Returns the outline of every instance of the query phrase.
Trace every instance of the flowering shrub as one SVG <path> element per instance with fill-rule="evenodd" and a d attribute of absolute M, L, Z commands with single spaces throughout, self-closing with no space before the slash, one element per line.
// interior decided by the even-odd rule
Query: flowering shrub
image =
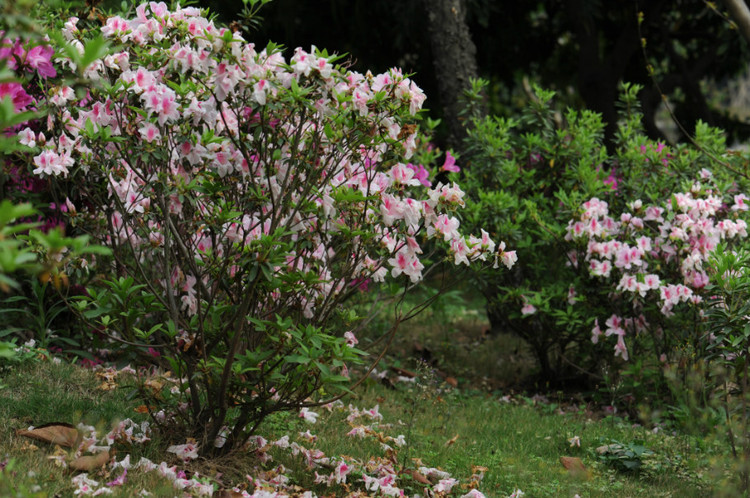
<path fill-rule="evenodd" d="M 33 176 L 26 168 L 24 156 L 17 153 L 34 144 L 22 144 L 15 132 L 37 126 L 44 113 L 39 111 L 39 102 L 48 79 L 58 75 L 51 61 L 54 52 L 47 38 L 28 26 L 31 20 L 16 13 L 15 6 L 5 10 L 0 28 L 0 113 L 0 199 L 0 271 L 0 293 L 3 297 L 0 324 L 3 338 L 20 339 L 28 344 L 39 343 L 40 347 L 52 349 L 53 339 L 57 349 L 78 345 L 74 338 L 57 336 L 59 324 L 70 321 L 59 315 L 64 308 L 54 294 L 69 291 L 69 277 L 63 269 L 68 263 L 84 255 L 109 254 L 103 247 L 89 245 L 89 236 L 66 237 L 60 213 L 67 206 L 53 203 L 47 181 Z M 20 349 L 13 347 L 13 342 L 0 342 L 0 351 L 18 357 Z"/>
<path fill-rule="evenodd" d="M 602 335 L 616 337 L 615 354 L 628 361 L 629 355 L 625 337 L 634 342 L 647 337 L 649 342 L 648 352 L 666 362 L 676 346 L 688 341 L 695 350 L 705 350 L 705 337 L 699 320 L 692 328 L 667 323 L 681 303 L 698 307 L 691 313 L 686 309 L 681 310 L 680 321 L 699 313 L 704 299 L 704 290 L 710 279 L 703 265 L 721 241 L 727 242 L 730 247 L 747 237 L 747 223 L 740 217 L 748 208 L 745 194 L 725 195 L 712 183 L 712 173 L 704 169 L 699 180 L 693 184 L 689 192 L 676 193 L 660 205 L 646 205 L 640 200 L 631 201 L 628 210 L 613 218 L 609 214 L 607 202 L 594 198 L 584 203 L 580 217 L 570 222 L 566 239 L 585 246 L 581 258 L 576 251 L 569 255 L 574 264 L 586 265 L 593 278 L 600 280 L 608 290 L 614 312 L 601 326 L 597 317 L 592 333 L 591 341 L 598 344 Z"/>
<path fill-rule="evenodd" d="M 632 370 L 634 386 L 651 384 L 646 368 L 658 377 L 666 361 L 680 362 L 680 355 L 703 355 L 707 346 L 705 324 L 700 321 L 708 275 L 702 265 L 721 240 L 731 248 L 745 243 L 747 227 L 743 218 L 746 205 L 741 179 L 718 162 L 738 163 L 727 153 L 720 131 L 699 124 L 696 129 L 697 147 L 686 145 L 674 147 L 649 140 L 642 132 L 637 104 L 638 86 L 624 86 L 621 100 L 622 116 L 611 154 L 601 144 L 602 123 L 597 116 L 569 111 L 556 120 L 550 101 L 552 93 L 540 91 L 520 120 L 495 118 L 475 119 L 468 140 L 467 195 L 476 200 L 466 221 L 482 225 L 494 236 L 505 239 L 518 248 L 520 264 L 511 272 L 500 275 L 479 273 L 476 278 L 488 299 L 488 312 L 497 330 L 514 332 L 529 342 L 539 359 L 545 379 L 557 380 L 586 371 L 598 376 L 605 364 L 635 358 L 625 368 Z M 616 357 L 600 354 L 603 343 L 615 348 Z M 608 371 L 616 378 L 620 363 Z M 644 394 L 623 389 L 639 398 Z M 525 125 L 537 125 L 525 134 Z"/>
<path fill-rule="evenodd" d="M 347 366 L 361 357 L 353 334 L 344 335 L 356 319 L 340 307 L 364 282 L 397 279 L 407 289 L 428 271 L 422 250 L 443 245 L 454 264 L 513 262 L 515 253 L 500 251 L 484 231 L 478 236 L 462 236 L 454 211 L 464 205 L 462 190 L 454 183 L 428 186 L 426 165 L 407 165 L 419 144 L 416 119 L 425 97 L 419 88 L 396 68 L 380 75 L 350 73 L 324 52 L 297 50 L 288 62 L 273 44 L 260 51 L 236 32 L 216 26 L 193 7 L 171 11 L 162 3 L 140 4 L 133 19 L 109 18 L 100 33 L 119 48 L 81 67 L 84 40 L 91 35 L 70 19 L 62 32 L 69 42 L 56 62 L 66 71 L 76 71 L 92 82 L 88 93 L 80 97 L 67 86 L 50 86 L 46 94 L 51 111 L 45 140 L 32 130 L 21 130 L 22 141 L 37 148 L 32 160 L 36 176 L 67 178 L 96 209 L 78 213 L 114 252 L 114 268 L 130 277 L 109 285 L 127 299 L 107 299 L 113 290 L 92 291 L 92 300 L 109 303 L 96 309 L 83 300 L 79 309 L 109 337 L 164 359 L 183 381 L 169 399 L 153 397 L 150 402 L 176 411 L 154 413 L 156 421 L 182 421 L 190 428 L 202 452 L 227 451 L 244 442 L 268 413 L 305 406 L 308 397 L 324 385 L 328 393 L 344 390 L 349 383 Z M 132 315 L 133 305 L 147 300 L 147 311 Z M 213 448 L 218 435 L 224 434 L 221 448 Z"/>
<path fill-rule="evenodd" d="M 563 382 L 581 373 L 570 368 L 569 361 L 584 365 L 592 358 L 592 347 L 581 330 L 588 319 L 587 310 L 573 306 L 578 300 L 575 289 L 580 289 L 584 276 L 574 268 L 566 265 L 568 249 L 563 239 L 566 223 L 578 205 L 593 196 L 602 195 L 611 188 L 605 184 L 607 152 L 602 143 L 604 125 L 597 114 L 587 111 L 567 111 L 559 129 L 551 93 L 537 88 L 535 96 L 519 118 L 509 118 L 474 116 L 465 145 L 466 194 L 474 201 L 466 210 L 465 221 L 471 227 L 485 227 L 492 236 L 506 240 L 518 251 L 519 264 L 509 273 L 480 272 L 475 275 L 477 286 L 486 297 L 488 315 L 494 332 L 510 332 L 524 338 L 537 358 L 544 382 Z M 479 81 L 471 97 L 478 98 L 484 84 Z"/>

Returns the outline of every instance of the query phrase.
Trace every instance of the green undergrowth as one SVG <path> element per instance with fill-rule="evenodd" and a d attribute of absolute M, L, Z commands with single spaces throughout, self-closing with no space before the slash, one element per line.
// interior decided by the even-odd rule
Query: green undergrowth
<path fill-rule="evenodd" d="M 477 465 L 487 469 L 479 488 L 487 497 L 506 496 L 520 488 L 529 496 L 712 496 L 718 494 L 728 471 L 724 446 L 710 439 L 654 432 L 614 417 L 598 418 L 584 406 L 549 404 L 517 396 L 501 400 L 498 396 L 450 389 L 426 372 L 418 383 L 398 382 L 395 389 L 370 380 L 341 406 L 313 409 L 321 416 L 314 425 L 291 413 L 274 414 L 261 428 L 260 432 L 270 443 L 286 435 L 307 448 L 319 449 L 329 457 L 350 457 L 359 462 L 387 455 L 381 445 L 373 436 L 362 439 L 345 435 L 353 428 L 346 420 L 349 404 L 367 410 L 378 404 L 383 420 L 356 419 L 354 425 L 365 424 L 385 436 L 405 435 L 406 444 L 388 455 L 398 469 L 417 469 L 421 466 L 440 468 L 466 484 Z M 0 376 L 0 460 L 7 466 L 0 474 L 0 496 L 72 496 L 71 472 L 58 467 L 47 457 L 55 448 L 17 436 L 15 430 L 51 422 L 83 423 L 94 425 L 106 433 L 119 419 L 143 417 L 134 411 L 138 403 L 124 386 L 108 392 L 97 389 L 101 382 L 91 371 L 70 365 L 41 361 L 5 369 Z M 349 475 L 348 487 L 335 485 L 330 488 L 314 483 L 315 476 L 301 458 L 277 447 L 269 451 L 274 460 L 265 464 L 265 470 L 283 464 L 295 484 L 320 496 L 346 496 L 348 490 L 363 489 L 358 475 Z M 219 462 L 197 461 L 191 466 L 225 486 L 247 483 L 246 475 L 259 471 L 257 458 L 247 454 L 234 454 Z M 115 489 L 115 496 L 134 496 L 145 488 L 156 496 L 174 496 L 177 492 L 155 473 L 132 471 L 124 487 Z M 148 444 L 118 449 L 118 461 L 129 451 L 133 462 L 144 456 L 156 463 L 164 461 L 175 463 L 157 438 Z M 561 465 L 560 457 L 578 457 L 586 469 L 573 475 Z M 403 475 L 399 484 L 409 495 L 424 494 L 424 486 Z M 92 478 L 105 482 L 115 478 L 105 470 L 89 473 Z M 306 441 L 299 433 L 309 430 L 318 438 L 315 442 Z M 570 439 L 578 436 L 581 446 L 571 446 Z M 597 450 L 605 445 L 610 451 L 603 456 Z M 459 496 L 467 491 L 456 488 L 451 496 Z"/>
<path fill-rule="evenodd" d="M 413 370 L 416 361 L 425 361 L 442 375 L 455 378 L 460 388 L 491 391 L 529 385 L 537 370 L 536 362 L 527 344 L 520 338 L 509 333 L 492 333 L 483 298 L 467 284 L 457 286 L 443 293 L 415 319 L 402 323 L 389 350 L 387 365 Z M 376 338 L 387 331 L 391 325 L 391 313 L 384 313 L 381 320 L 371 324 L 369 333 Z M 437 286 L 427 286 L 419 290 L 411 299 L 416 303 L 437 293 Z M 364 331 L 361 338 L 365 346 L 370 338 Z"/>

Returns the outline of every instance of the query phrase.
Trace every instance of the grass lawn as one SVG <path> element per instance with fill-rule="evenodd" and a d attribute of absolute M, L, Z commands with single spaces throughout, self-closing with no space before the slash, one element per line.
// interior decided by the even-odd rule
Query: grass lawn
<path fill-rule="evenodd" d="M 270 443 L 257 452 L 250 449 L 211 463 L 200 459 L 185 463 L 165 451 L 167 444 L 156 438 L 141 444 L 115 443 L 116 452 L 105 466 L 88 472 L 88 477 L 97 481 L 100 489 L 123 473 L 111 465 L 129 456 L 132 463 L 144 457 L 157 464 L 163 461 L 192 477 L 196 471 L 218 490 L 237 487 L 234 495 L 227 491 L 222 496 L 238 496 L 255 491 L 248 475 L 260 485 L 277 482 L 277 489 L 290 496 L 302 496 L 303 490 L 311 490 L 318 496 L 380 496 L 365 489 L 361 473 L 371 473 L 376 462 L 389 464 L 399 475 L 396 485 L 408 496 L 460 496 L 466 493 L 473 474 L 476 487 L 487 496 L 508 496 L 519 488 L 527 497 L 538 496 L 711 496 L 721 493 L 727 472 L 725 447 L 714 441 L 650 431 L 613 417 L 600 419 L 581 405 L 553 403 L 522 397 L 501 398 L 497 395 L 457 390 L 427 375 L 419 383 L 397 382 L 393 390 L 372 379 L 342 405 L 312 410 L 320 415 L 314 424 L 293 413 L 273 415 L 261 429 L 261 435 Z M 127 387 L 127 376 L 118 377 L 120 387 L 107 391 L 99 389 L 103 381 L 88 370 L 64 363 L 34 361 L 4 369 L 0 377 L 0 465 L 0 496 L 72 496 L 78 487 L 71 480 L 77 474 L 58 465 L 49 455 L 74 453 L 17 435 L 15 430 L 52 422 L 81 423 L 97 427 L 100 436 L 128 417 L 139 423 L 146 417 L 134 411 L 139 404 Z M 180 496 L 181 492 L 157 470 L 147 471 L 131 468 L 123 485 L 109 487 L 116 496 L 136 496 L 145 491 L 154 496 Z M 421 484 L 427 472 L 406 474 L 421 467 L 440 469 L 459 481 L 449 495 L 425 494 L 425 488 L 436 489 L 437 483 Z M 351 468 L 345 483 L 315 484 L 315 476 L 333 476 L 336 463 L 344 461 Z M 578 457 L 585 469 L 571 472 L 562 465 L 560 457 Z M 303 455 L 308 450 L 321 450 L 329 460 L 316 456 L 318 464 L 311 469 Z M 294 445 L 271 444 L 285 436 L 305 450 L 294 455 Z M 354 427 L 366 427 L 364 437 L 347 435 Z M 638 454 L 642 447 L 648 450 L 640 458 L 626 453 L 629 448 Z M 381 418 L 364 413 L 378 405 Z M 578 436 L 581 446 L 571 446 L 570 439 Z M 406 445 L 398 446 L 395 439 L 402 435 Z M 608 445 L 606 454 L 600 455 L 596 449 Z M 638 470 L 619 470 L 639 465 Z"/>

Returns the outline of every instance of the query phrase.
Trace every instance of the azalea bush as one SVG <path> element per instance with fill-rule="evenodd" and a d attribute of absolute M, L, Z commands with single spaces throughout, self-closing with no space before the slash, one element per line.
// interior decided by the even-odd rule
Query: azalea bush
<path fill-rule="evenodd" d="M 491 235 L 508 241 L 518 252 L 519 264 L 510 272 L 480 272 L 473 275 L 487 302 L 487 311 L 494 333 L 509 332 L 518 335 L 528 343 L 537 359 L 542 380 L 560 382 L 581 375 L 570 363 L 593 368 L 592 348 L 587 336 L 581 333 L 589 319 L 589 311 L 578 306 L 584 275 L 569 264 L 567 243 L 564 239 L 567 222 L 583 201 L 611 190 L 607 151 L 603 144 L 604 124 L 595 112 L 570 110 L 562 116 L 556 111 L 552 92 L 536 88 L 532 101 L 519 117 L 507 118 L 475 114 L 468 129 L 463 160 L 467 195 L 473 201 L 463 215 L 465 223 L 473 227 L 484 227 Z M 486 83 L 478 80 L 469 96 L 469 112 L 478 100 Z M 598 303 L 587 303 L 595 308 Z"/>
<path fill-rule="evenodd" d="M 41 35 L 32 20 L 21 12 L 30 7 L 26 1 L 3 11 L 0 35 L 0 127 L 0 138 L 0 225 L 0 338 L 11 342 L 0 342 L 0 354 L 18 355 L 14 345 L 17 340 L 46 348 L 56 341 L 58 348 L 77 344 L 68 337 L 58 337 L 52 333 L 53 324 L 64 308 L 59 304 L 53 305 L 55 292 L 68 292 L 70 280 L 65 270 L 69 263 L 84 255 L 109 254 L 105 248 L 89 244 L 88 235 L 66 236 L 59 212 L 65 205 L 50 204 L 51 194 L 46 181 L 34 177 L 25 167 L 25 154 L 18 154 L 27 148 L 20 143 L 17 132 L 30 126 L 37 127 L 44 116 L 38 105 L 48 78 L 55 77 L 57 72 L 51 61 L 53 50 L 48 40 Z"/>
<path fill-rule="evenodd" d="M 742 216 L 748 208 L 745 194 L 728 194 L 718 187 L 711 172 L 704 169 L 687 191 L 674 193 L 660 204 L 645 204 L 639 199 L 633 200 L 628 209 L 618 215 L 610 216 L 607 203 L 595 198 L 584 203 L 579 217 L 569 224 L 567 239 L 586 248 L 570 256 L 574 261 L 587 267 L 597 287 L 606 287 L 612 303 L 613 315 L 596 319 L 591 338 L 593 343 L 615 341 L 613 352 L 627 362 L 630 356 L 651 355 L 664 363 L 686 348 L 702 357 L 708 344 L 702 317 L 706 287 L 710 280 L 704 265 L 721 241 L 725 252 L 741 244 L 747 236 L 747 224 Z M 629 353 L 627 341 L 632 343 L 633 352 Z"/>
<path fill-rule="evenodd" d="M 113 250 L 109 278 L 75 306 L 101 337 L 169 366 L 178 380 L 170 389 L 145 385 L 142 390 L 156 422 L 186 427 L 204 453 L 227 451 L 243 443 L 269 413 L 308 406 L 310 395 L 322 389 L 333 396 L 350 386 L 348 367 L 362 360 L 353 329 L 359 318 L 341 305 L 368 283 L 397 282 L 402 295 L 421 281 L 432 265 L 446 260 L 456 264 L 512 265 L 516 254 L 499 248 L 483 230 L 476 236 L 462 236 L 455 211 L 464 205 L 462 190 L 455 183 L 431 185 L 427 179 L 431 166 L 407 162 L 425 142 L 419 138 L 418 114 L 425 97 L 419 88 L 396 68 L 379 75 L 352 73 L 323 51 L 297 49 L 288 61 L 273 43 L 261 50 L 232 30 L 217 26 L 192 7 L 171 11 L 162 3 L 140 4 L 133 18 L 111 17 L 98 33 L 78 27 L 76 18 L 66 21 L 54 60 L 60 72 L 77 74 L 91 85 L 82 95 L 66 84 L 44 86 L 49 115 L 44 131 L 25 128 L 18 133 L 22 143 L 32 148 L 33 174 L 67 187 L 76 223 Z"/>
<path fill-rule="evenodd" d="M 539 91 L 522 119 L 475 118 L 467 140 L 467 194 L 475 199 L 468 222 L 482 224 L 492 235 L 509 240 L 518 250 L 521 263 L 507 274 L 477 274 L 478 282 L 488 299 L 488 314 L 497 330 L 514 332 L 527 340 L 537 355 L 545 379 L 564 378 L 564 374 L 626 385 L 621 394 L 641 399 L 658 393 L 650 389 L 663 380 L 663 366 L 706 355 L 706 325 L 702 320 L 709 277 L 703 264 L 721 241 L 730 249 L 746 244 L 746 181 L 735 172 L 741 165 L 736 156 L 728 154 L 720 131 L 699 123 L 694 145 L 670 146 L 644 137 L 637 101 L 639 87 L 626 85 L 622 88 L 620 125 L 611 153 L 601 144 L 602 123 L 597 115 L 570 111 L 556 116 L 549 92 Z M 530 124 L 536 124 L 528 133 L 517 132 Z M 604 346 L 615 354 L 602 354 Z"/>
<path fill-rule="evenodd" d="M 647 140 L 640 130 L 640 115 L 635 104 L 635 86 L 623 94 L 623 110 L 615 167 L 617 187 L 606 198 L 587 200 L 569 223 L 567 238 L 572 242 L 571 263 L 590 274 L 585 289 L 586 299 L 593 294 L 607 297 L 608 307 L 593 311 L 591 340 L 599 348 L 612 348 L 619 360 L 610 371 L 608 383 L 618 383 L 621 396 L 636 403 L 675 398 L 668 388 L 673 379 L 686 386 L 692 371 L 708 366 L 712 341 L 705 315 L 714 292 L 707 262 L 720 244 L 724 251 L 740 250 L 747 245 L 747 181 L 740 156 L 727 151 L 722 132 L 699 123 L 693 143 L 673 146 Z M 715 387 L 711 382 L 701 382 L 704 401 L 713 396 Z"/>

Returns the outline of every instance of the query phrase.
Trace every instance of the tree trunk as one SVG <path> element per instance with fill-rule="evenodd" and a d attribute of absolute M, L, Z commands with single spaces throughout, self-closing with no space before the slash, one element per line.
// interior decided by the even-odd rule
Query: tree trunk
<path fill-rule="evenodd" d="M 429 34 L 436 78 L 438 83 L 440 101 L 443 111 L 443 119 L 448 131 L 447 143 L 449 147 L 460 149 L 465 135 L 465 130 L 458 115 L 462 108 L 461 97 L 466 89 L 470 88 L 470 79 L 477 77 L 476 49 L 466 22 L 466 8 L 463 0 L 423 0 L 427 14 Z"/>
<path fill-rule="evenodd" d="M 750 10 L 744 0 L 724 0 L 725 5 L 729 11 L 733 21 L 736 23 L 740 32 L 747 42 L 750 43 Z"/>

